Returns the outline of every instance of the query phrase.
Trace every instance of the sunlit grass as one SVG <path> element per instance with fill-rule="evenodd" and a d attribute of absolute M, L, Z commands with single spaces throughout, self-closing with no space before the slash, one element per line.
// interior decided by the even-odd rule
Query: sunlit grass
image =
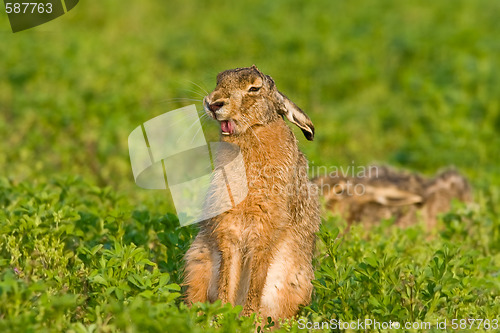
<path fill-rule="evenodd" d="M 196 231 L 192 228 L 178 228 L 169 192 L 141 190 L 134 183 L 128 155 L 127 137 L 136 126 L 162 113 L 193 103 L 201 110 L 201 97 L 215 86 L 215 74 L 225 69 L 255 64 L 264 72 L 272 76 L 280 89 L 311 116 L 316 128 L 315 142 L 306 141 L 299 130 L 294 130 L 312 166 L 360 166 L 377 161 L 429 175 L 452 164 L 468 177 L 474 189 L 474 208 L 458 205 L 439 220 L 439 229 L 427 234 L 418 226 L 405 230 L 393 229 L 388 222 L 369 232 L 356 227 L 339 242 L 334 239 L 345 223 L 337 218 L 325 218 L 318 243 L 314 302 L 300 313 L 309 320 L 374 318 L 380 320 L 435 320 L 471 318 L 495 319 L 500 311 L 500 205 L 498 161 L 500 154 L 500 20 L 500 3 L 486 0 L 433 2 L 411 1 L 318 1 L 250 1 L 230 2 L 219 0 L 208 2 L 81 2 L 70 13 L 41 27 L 15 34 L 9 33 L 5 14 L 1 14 L 0 53 L 0 207 L 0 330 L 5 331 L 170 331 L 251 330 L 251 319 L 236 319 L 237 310 L 214 304 L 187 309 L 180 296 L 182 257 Z M 217 140 L 217 128 L 204 122 L 207 140 Z"/>

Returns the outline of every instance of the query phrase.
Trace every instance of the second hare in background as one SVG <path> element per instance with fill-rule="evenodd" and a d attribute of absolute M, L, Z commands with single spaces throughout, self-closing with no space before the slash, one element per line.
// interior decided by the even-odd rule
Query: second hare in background
<path fill-rule="evenodd" d="M 436 224 L 438 214 L 448 212 L 451 207 L 451 202 L 453 198 L 465 202 L 471 201 L 471 191 L 468 181 L 455 170 L 449 170 L 441 173 L 431 179 L 426 178 L 418 174 L 399 171 L 385 166 L 371 166 L 366 177 L 351 177 L 339 175 L 330 175 L 319 177 L 314 179 L 326 201 L 327 209 L 340 214 L 350 225 L 354 222 L 361 222 L 365 225 L 370 225 L 379 222 L 383 219 L 395 218 L 395 225 L 403 227 L 415 224 L 421 217 L 425 222 L 427 229 L 433 228 Z"/>

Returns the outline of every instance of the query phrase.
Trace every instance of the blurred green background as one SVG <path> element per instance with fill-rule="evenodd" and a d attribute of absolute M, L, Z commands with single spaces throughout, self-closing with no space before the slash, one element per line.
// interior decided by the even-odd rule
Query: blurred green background
<path fill-rule="evenodd" d="M 423 1 L 348 1 L 240 1 L 131 2 L 101 1 L 97 4 L 84 1 L 63 17 L 30 30 L 14 34 L 10 33 L 6 13 L 1 14 L 0 61 L 0 167 L 2 174 L 17 180 L 34 181 L 64 175 L 79 175 L 94 184 L 109 186 L 133 195 L 143 190 L 134 187 L 128 155 L 127 136 L 139 124 L 157 115 L 194 102 L 201 111 L 201 97 L 215 86 L 215 74 L 225 69 L 256 64 L 275 79 L 279 88 L 308 113 L 316 126 L 317 135 L 314 143 L 306 142 L 298 131 L 302 149 L 314 165 L 342 166 L 381 162 L 429 174 L 449 165 L 455 165 L 469 177 L 476 188 L 485 189 L 500 185 L 498 162 L 500 155 L 500 42 L 499 1 Z M 209 138 L 217 138 L 216 128 L 206 124 Z"/>
<path fill-rule="evenodd" d="M 131 130 L 155 116 L 194 103 L 201 112 L 201 98 L 214 87 L 216 74 L 224 69 L 254 65 L 274 78 L 279 88 L 310 116 L 316 127 L 316 140 L 308 143 L 298 129 L 293 128 L 312 166 L 362 166 L 376 161 L 430 176 L 443 167 L 455 166 L 469 178 L 475 191 L 473 208 L 455 205 L 453 211 L 441 217 L 431 237 L 419 225 L 406 229 L 390 228 L 390 220 L 370 231 L 356 226 L 339 241 L 336 235 L 346 222 L 326 216 L 318 237 L 313 301 L 299 313 L 309 320 L 369 318 L 406 321 L 498 317 L 500 306 L 500 172 L 500 1 L 486 0 L 422 1 L 418 0 L 342 1 L 337 0 L 299 1 L 188 1 L 82 1 L 66 15 L 36 28 L 12 34 L 4 9 L 0 14 L 0 331 L 88 332 L 141 331 L 199 332 L 253 330 L 253 319 L 238 318 L 239 309 L 203 304 L 188 310 L 182 301 L 182 257 L 196 233 L 196 227 L 178 228 L 168 192 L 139 189 L 134 183 L 126 141 Z M 204 121 L 207 141 L 217 140 L 219 130 L 214 122 Z"/>

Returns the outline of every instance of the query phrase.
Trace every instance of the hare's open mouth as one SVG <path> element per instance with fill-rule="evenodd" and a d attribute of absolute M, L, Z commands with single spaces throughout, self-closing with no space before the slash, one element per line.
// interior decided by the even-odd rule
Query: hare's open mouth
<path fill-rule="evenodd" d="M 222 135 L 230 135 L 234 134 L 235 130 L 235 124 L 233 120 L 223 120 L 221 121 L 220 122 Z"/>

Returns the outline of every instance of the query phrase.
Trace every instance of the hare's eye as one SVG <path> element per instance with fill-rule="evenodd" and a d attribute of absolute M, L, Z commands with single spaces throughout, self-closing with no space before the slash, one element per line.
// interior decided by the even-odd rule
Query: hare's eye
<path fill-rule="evenodd" d="M 253 86 L 254 87 L 250 87 L 248 91 L 251 92 L 255 92 L 259 91 L 261 87 L 257 87 Z"/>

